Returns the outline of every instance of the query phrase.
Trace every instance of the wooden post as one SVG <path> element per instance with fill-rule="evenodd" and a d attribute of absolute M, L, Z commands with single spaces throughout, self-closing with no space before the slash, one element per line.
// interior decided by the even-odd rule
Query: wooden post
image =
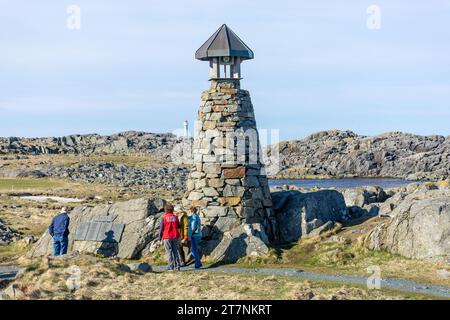
<path fill-rule="evenodd" d="M 210 78 L 212 79 L 216 79 L 220 78 L 220 68 L 218 60 L 218 58 L 214 58 L 210 60 Z"/>
<path fill-rule="evenodd" d="M 241 71 L 240 67 L 241 61 L 240 57 L 235 57 L 234 60 L 234 65 L 233 63 L 231 70 L 232 68 L 232 74 L 229 76 L 235 79 L 240 79 L 241 77 Z"/>

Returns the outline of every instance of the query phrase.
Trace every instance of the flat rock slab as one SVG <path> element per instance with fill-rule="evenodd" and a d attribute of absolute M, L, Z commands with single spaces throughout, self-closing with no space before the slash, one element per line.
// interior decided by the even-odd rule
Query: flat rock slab
<path fill-rule="evenodd" d="M 117 217 L 117 215 L 112 215 L 110 216 L 98 216 L 93 218 L 93 221 L 96 222 L 110 222 L 112 223 Z"/>
<path fill-rule="evenodd" d="M 8 281 L 13 280 L 21 273 L 25 270 L 25 269 L 13 266 L 0 266 L 0 282 L 3 281 Z"/>
<path fill-rule="evenodd" d="M 90 222 L 86 223 L 81 223 L 77 228 L 75 232 L 74 241 L 86 241 L 109 242 L 116 243 L 120 242 L 125 225 L 123 224 L 115 224 L 107 222 Z"/>

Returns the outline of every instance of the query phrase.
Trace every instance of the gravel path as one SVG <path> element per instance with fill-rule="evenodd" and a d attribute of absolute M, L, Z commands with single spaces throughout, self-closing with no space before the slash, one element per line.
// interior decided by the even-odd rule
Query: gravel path
<path fill-rule="evenodd" d="M 320 280 L 340 283 L 350 285 L 367 285 L 367 277 L 347 275 L 336 275 L 320 273 L 306 272 L 296 269 L 272 268 L 249 268 L 227 267 L 217 267 L 213 268 L 207 268 L 200 270 L 209 272 L 222 273 L 244 274 L 251 275 L 285 276 L 311 280 Z M 381 289 L 391 289 L 409 293 L 422 294 L 443 298 L 450 298 L 450 288 L 446 287 L 426 284 L 422 284 L 412 281 L 401 279 L 390 279 L 381 279 Z M 165 271 L 165 267 L 154 267 L 153 271 Z M 189 266 L 186 270 L 192 270 Z"/>

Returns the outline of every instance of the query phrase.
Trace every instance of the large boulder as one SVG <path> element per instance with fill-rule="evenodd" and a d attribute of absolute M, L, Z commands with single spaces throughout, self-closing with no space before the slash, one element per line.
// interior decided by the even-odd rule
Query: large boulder
<path fill-rule="evenodd" d="M 394 194 L 390 198 L 380 205 L 380 216 L 386 216 L 393 217 L 399 213 L 399 212 L 403 212 L 408 209 L 409 206 L 413 201 L 429 199 L 431 197 L 445 196 L 450 193 L 444 188 L 439 188 L 433 184 L 428 185 L 428 183 L 415 183 L 410 185 L 393 190 Z"/>
<path fill-rule="evenodd" d="M 146 199 L 136 199 L 130 201 L 92 207 L 86 206 L 77 207 L 69 214 L 70 218 L 69 252 L 74 251 L 101 254 L 105 256 L 116 256 L 120 258 L 132 259 L 138 257 L 143 249 L 153 240 L 158 236 L 160 219 L 162 215 L 164 201 L 159 200 L 153 201 Z M 51 254 L 53 250 L 53 242 L 51 237 L 46 231 L 29 253 L 29 257 L 37 257 Z"/>
<path fill-rule="evenodd" d="M 408 195 L 408 193 L 403 191 L 398 191 L 391 197 L 386 201 L 384 203 L 380 204 L 380 212 L 379 212 L 381 216 L 391 216 L 396 213 L 394 211 L 398 206 Z"/>
<path fill-rule="evenodd" d="M 321 227 L 329 222 L 334 223 L 338 221 L 343 221 L 348 219 L 348 213 L 344 198 L 341 193 L 333 190 L 324 190 L 316 192 L 304 193 L 297 191 L 285 191 L 272 193 L 272 198 L 274 206 L 279 243 L 291 243 L 311 234 L 316 229 Z"/>
<path fill-rule="evenodd" d="M 450 192 L 447 190 L 428 190 L 424 191 L 415 192 L 405 197 L 400 203 L 395 206 L 390 214 L 394 218 L 388 218 L 373 229 L 365 239 L 365 243 L 368 248 L 375 250 L 384 250 L 411 258 L 446 261 L 450 263 Z"/>
<path fill-rule="evenodd" d="M 376 186 L 369 186 L 365 187 L 362 187 L 346 189 L 343 192 L 344 198 L 347 206 L 351 207 L 355 206 L 360 207 L 374 203 L 381 203 L 385 201 L 388 197 L 384 190 L 380 187 Z"/>
<path fill-rule="evenodd" d="M 234 263 L 239 259 L 245 257 L 266 257 L 269 251 L 267 236 L 262 225 L 257 223 L 253 224 L 241 224 L 228 231 L 224 232 L 220 239 L 211 240 L 203 242 L 203 249 L 206 256 L 214 261 L 228 263 Z"/>

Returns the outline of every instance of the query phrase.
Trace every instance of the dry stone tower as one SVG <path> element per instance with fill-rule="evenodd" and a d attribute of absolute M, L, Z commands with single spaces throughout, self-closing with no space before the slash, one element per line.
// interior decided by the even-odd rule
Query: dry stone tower
<path fill-rule="evenodd" d="M 196 52 L 196 59 L 210 62 L 210 88 L 202 93 L 193 146 L 193 167 L 190 174 L 184 204 L 198 206 L 205 224 L 205 235 L 207 239 L 221 239 L 224 233 L 228 233 L 234 229 L 245 226 L 247 234 L 257 235 L 266 244 L 273 236 L 272 202 L 267 178 L 265 174 L 260 143 L 252 104 L 249 92 L 240 88 L 241 73 L 240 62 L 253 58 L 253 51 L 230 29 L 224 24 Z"/>

